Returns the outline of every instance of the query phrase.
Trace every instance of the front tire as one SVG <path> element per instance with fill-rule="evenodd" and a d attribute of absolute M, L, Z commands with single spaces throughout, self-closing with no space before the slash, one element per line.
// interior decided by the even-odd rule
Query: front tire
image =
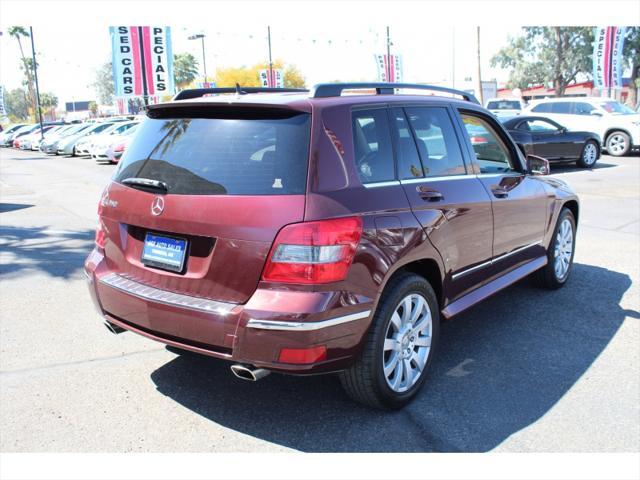
<path fill-rule="evenodd" d="M 626 155 L 630 151 L 631 147 L 631 141 L 630 137 L 627 133 L 620 131 L 614 131 L 607 137 L 606 142 L 607 151 L 609 155 L 620 157 Z"/>
<path fill-rule="evenodd" d="M 579 167 L 584 168 L 593 168 L 597 161 L 599 156 L 599 149 L 597 143 L 592 140 L 588 140 L 585 144 L 582 150 L 580 159 L 576 162 Z"/>
<path fill-rule="evenodd" d="M 427 280 L 416 274 L 404 273 L 392 279 L 384 290 L 365 341 L 362 352 L 352 367 L 340 373 L 340 380 L 347 394 L 357 402 L 376 408 L 385 409 L 398 409 L 410 402 L 425 382 L 437 344 L 439 333 L 439 309 L 437 299 L 433 289 Z"/>
<path fill-rule="evenodd" d="M 567 208 L 563 208 L 560 213 L 554 232 L 552 239 L 547 252 L 547 265 L 534 273 L 534 280 L 537 285 L 543 288 L 552 289 L 558 289 L 565 285 L 570 275 L 572 268 L 575 249 L 576 229 L 576 223 L 572 212 Z"/>

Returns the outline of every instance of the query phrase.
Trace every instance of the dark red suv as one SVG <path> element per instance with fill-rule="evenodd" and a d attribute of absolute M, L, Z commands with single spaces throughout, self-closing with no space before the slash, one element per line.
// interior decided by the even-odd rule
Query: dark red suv
<path fill-rule="evenodd" d="M 236 376 L 256 381 L 271 371 L 299 374 L 338 372 L 349 396 L 375 407 L 398 408 L 410 400 L 423 384 L 437 346 L 440 320 L 450 318 L 531 273 L 543 287 L 559 288 L 567 281 L 572 263 L 579 206 L 577 196 L 561 180 L 545 177 L 549 165 L 540 157 L 525 158 L 498 121 L 468 93 L 432 86 L 405 84 L 322 84 L 309 91 L 258 89 L 208 89 L 183 91 L 171 102 L 151 106 L 100 201 L 96 246 L 85 265 L 94 302 L 112 332 L 132 331 L 171 346 L 227 360 Z"/>

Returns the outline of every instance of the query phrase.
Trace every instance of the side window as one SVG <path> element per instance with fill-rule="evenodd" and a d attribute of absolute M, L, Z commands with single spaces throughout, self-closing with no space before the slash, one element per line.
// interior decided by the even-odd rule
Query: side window
<path fill-rule="evenodd" d="M 407 123 L 403 109 L 399 108 L 392 108 L 391 111 L 394 124 L 396 137 L 398 142 L 398 147 L 396 151 L 399 179 L 408 179 L 424 177 L 423 169 L 414 138 Z"/>
<path fill-rule="evenodd" d="M 383 108 L 354 111 L 352 115 L 352 124 L 354 148 L 354 158 L 359 176 L 362 183 L 369 183 L 393 180 L 395 179 L 393 156 L 390 133 L 387 114 L 387 110 Z"/>
<path fill-rule="evenodd" d="M 556 103 L 552 103 L 552 106 L 551 113 L 560 114 L 570 114 L 571 112 L 571 102 L 554 102 Z"/>
<path fill-rule="evenodd" d="M 477 161 L 480 167 L 480 173 L 501 173 L 515 170 L 511 162 L 509 150 L 491 125 L 484 119 L 465 113 L 460 113 L 471 144 L 475 153 Z"/>
<path fill-rule="evenodd" d="M 539 133 L 552 133 L 557 132 L 558 129 L 550 123 L 542 120 L 532 120 L 525 122 L 529 127 L 529 131 Z"/>
<path fill-rule="evenodd" d="M 463 175 L 466 171 L 461 151 L 450 116 L 445 108 L 439 107 L 413 107 L 406 109 L 407 116 L 414 132 L 416 141 L 422 160 L 426 177 L 440 176 Z"/>
<path fill-rule="evenodd" d="M 596 110 L 593 106 L 588 103 L 584 102 L 577 102 L 573 103 L 574 106 L 573 113 L 580 115 L 590 115 L 593 110 Z"/>
<path fill-rule="evenodd" d="M 552 103 L 542 103 L 532 108 L 532 111 L 538 113 L 550 113 L 551 111 Z"/>

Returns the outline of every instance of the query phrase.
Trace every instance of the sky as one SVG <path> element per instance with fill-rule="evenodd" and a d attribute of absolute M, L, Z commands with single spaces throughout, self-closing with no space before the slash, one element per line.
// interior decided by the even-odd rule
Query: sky
<path fill-rule="evenodd" d="M 375 53 L 386 53 L 386 25 L 380 24 L 346 29 L 340 28 L 302 28 L 296 25 L 272 27 L 272 57 L 294 64 L 300 69 L 309 86 L 317 83 L 337 80 L 348 81 L 371 81 L 376 79 Z M 34 38 L 39 66 L 40 91 L 53 91 L 61 102 L 95 99 L 95 91 L 90 85 L 94 80 L 96 69 L 111 59 L 111 47 L 108 26 L 78 25 L 72 29 L 62 29 L 55 23 L 34 26 Z M 460 87 L 466 77 L 476 77 L 476 28 L 472 26 L 415 28 L 390 24 L 392 53 L 402 54 L 404 78 L 405 82 L 424 82 L 450 85 L 455 63 L 456 84 Z M 188 40 L 188 35 L 204 32 L 207 72 L 210 78 L 217 67 L 250 65 L 268 60 L 267 25 L 253 27 L 226 25 L 203 26 L 194 24 L 172 24 L 173 53 L 190 52 L 197 58 L 202 69 L 201 41 Z M 518 34 L 519 27 L 503 28 L 481 28 L 481 55 L 484 80 L 497 79 L 500 83 L 507 80 L 508 72 L 490 67 L 490 56 L 506 44 L 508 36 Z M 20 86 L 22 78 L 19 62 L 20 55 L 17 41 L 7 35 L 6 28 L 10 25 L 3 20 L 1 27 L 4 33 L 0 38 L 0 81 L 7 90 Z M 28 40 L 22 44 L 25 51 L 30 52 Z"/>
<path fill-rule="evenodd" d="M 95 99 L 95 93 L 90 84 L 94 81 L 96 70 L 111 58 L 109 25 L 127 25 L 172 26 L 173 53 L 189 52 L 201 61 L 201 43 L 186 38 L 193 33 L 206 34 L 207 71 L 210 77 L 216 68 L 249 65 L 267 61 L 268 53 L 266 37 L 267 25 L 271 25 L 273 58 L 295 64 L 306 78 L 307 85 L 335 80 L 350 81 L 376 80 L 374 54 L 385 53 L 386 25 L 391 29 L 392 52 L 403 55 L 404 81 L 452 85 L 452 72 L 455 71 L 455 87 L 474 88 L 463 84 L 465 77 L 476 77 L 476 26 L 481 25 L 482 80 L 496 79 L 499 84 L 507 81 L 509 72 L 490 67 L 490 57 L 507 43 L 508 37 L 519 34 L 520 25 L 626 25 L 630 18 L 640 18 L 640 3 L 636 0 L 607 0 L 607 9 L 602 9 L 602 0 L 435 0 L 424 1 L 336 0 L 310 1 L 264 0 L 223 1 L 169 0 L 0 0 L 0 78 L 0 83 L 9 90 L 21 84 L 18 43 L 5 32 L 10 25 L 33 25 L 38 60 L 41 92 L 54 92 L 61 102 Z M 29 52 L 29 43 L 23 46 Z"/>

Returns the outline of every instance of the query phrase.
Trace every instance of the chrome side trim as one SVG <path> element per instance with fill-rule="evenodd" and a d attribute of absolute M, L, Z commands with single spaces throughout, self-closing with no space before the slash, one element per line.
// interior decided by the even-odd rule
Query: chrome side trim
<path fill-rule="evenodd" d="M 361 319 L 366 318 L 371 314 L 371 310 L 368 310 L 360 312 L 322 321 L 312 322 L 296 322 L 284 321 L 266 320 L 250 319 L 247 324 L 247 328 L 271 330 L 300 331 L 312 331 L 334 326 L 350 322 Z"/>
<path fill-rule="evenodd" d="M 477 176 L 474 174 L 462 174 L 458 175 L 442 176 L 438 176 L 415 178 L 399 180 L 401 184 L 413 184 L 426 182 L 433 181 L 444 181 L 473 178 Z"/>
<path fill-rule="evenodd" d="M 490 265 L 502 260 L 527 249 L 541 244 L 540 240 L 539 242 L 535 242 L 525 246 L 520 247 L 512 251 L 495 258 L 491 260 L 475 266 L 461 272 L 457 273 L 452 276 L 452 280 L 455 280 L 472 272 Z"/>
<path fill-rule="evenodd" d="M 400 183 L 397 179 L 392 181 L 375 182 L 371 183 L 363 183 L 364 188 L 375 188 L 380 187 L 391 186 L 400 185 Z"/>
<path fill-rule="evenodd" d="M 128 294 L 147 300 L 149 300 L 167 305 L 185 308 L 210 313 L 227 314 L 237 305 L 170 292 L 145 285 L 113 273 L 98 278 L 99 282 Z"/>

